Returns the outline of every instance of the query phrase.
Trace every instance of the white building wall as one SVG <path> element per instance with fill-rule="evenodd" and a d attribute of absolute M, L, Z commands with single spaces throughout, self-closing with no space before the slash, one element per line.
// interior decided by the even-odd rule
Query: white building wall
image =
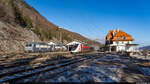
<path fill-rule="evenodd" d="M 114 41 L 112 45 L 123 45 L 128 44 L 132 44 L 132 41 Z"/>
<path fill-rule="evenodd" d="M 112 46 L 116 46 L 116 49 L 117 53 L 119 51 L 125 51 L 129 52 L 134 50 L 134 49 L 131 45 L 130 47 L 128 46 L 127 48 L 126 44 L 132 44 L 132 41 L 114 41 L 113 44 L 109 45 Z"/>
<path fill-rule="evenodd" d="M 135 47 L 130 46 L 129 49 L 127 46 L 126 48 L 127 53 L 128 52 L 136 50 L 133 48 Z"/>
<path fill-rule="evenodd" d="M 117 52 L 120 51 L 125 51 L 125 46 L 116 46 L 116 50 Z"/>

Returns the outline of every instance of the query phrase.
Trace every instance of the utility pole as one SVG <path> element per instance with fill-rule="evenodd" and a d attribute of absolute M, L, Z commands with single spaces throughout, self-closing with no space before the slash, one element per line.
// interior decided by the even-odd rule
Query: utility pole
<path fill-rule="evenodd" d="M 30 30 L 32 34 L 32 42 L 34 42 L 34 33 L 33 32 L 34 28 L 30 28 L 32 29 Z"/>
<path fill-rule="evenodd" d="M 60 41 L 62 44 L 62 33 L 60 30 L 59 32 L 60 37 Z M 59 30 L 62 28 L 60 27 L 59 27 Z"/>

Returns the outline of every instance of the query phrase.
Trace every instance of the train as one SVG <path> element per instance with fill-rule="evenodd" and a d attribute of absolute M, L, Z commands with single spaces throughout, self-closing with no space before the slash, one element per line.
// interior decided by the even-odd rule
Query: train
<path fill-rule="evenodd" d="M 53 45 L 49 45 L 45 43 L 39 43 L 34 42 L 27 44 L 25 47 L 25 52 L 50 52 L 54 51 L 55 47 Z"/>
<path fill-rule="evenodd" d="M 66 49 L 69 47 L 65 46 L 53 45 L 49 45 L 45 43 L 39 43 L 34 42 L 27 44 L 25 47 L 25 52 L 55 52 L 59 51 L 60 48 L 62 51 L 66 51 L 70 49 Z M 70 51 L 72 53 L 79 53 L 88 52 L 94 50 L 94 48 L 90 45 L 86 43 L 80 43 L 73 45 L 73 46 Z"/>
<path fill-rule="evenodd" d="M 75 44 L 72 49 L 71 52 L 72 53 L 80 53 L 92 51 L 94 50 L 94 47 L 86 43 L 78 43 L 80 44 Z"/>

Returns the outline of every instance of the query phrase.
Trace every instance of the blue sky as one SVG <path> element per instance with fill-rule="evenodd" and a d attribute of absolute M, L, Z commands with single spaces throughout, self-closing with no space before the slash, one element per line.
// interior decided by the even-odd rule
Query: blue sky
<path fill-rule="evenodd" d="M 135 43 L 138 43 L 142 45 L 140 46 L 146 45 L 150 45 L 150 1 L 148 0 L 25 0 L 25 1 L 40 12 L 46 19 L 55 24 L 59 26 L 74 32 L 80 33 L 80 34 L 89 38 L 95 38 L 104 39 L 109 30 L 111 30 L 118 27 L 122 30 L 132 35 L 135 40 L 134 44 Z"/>

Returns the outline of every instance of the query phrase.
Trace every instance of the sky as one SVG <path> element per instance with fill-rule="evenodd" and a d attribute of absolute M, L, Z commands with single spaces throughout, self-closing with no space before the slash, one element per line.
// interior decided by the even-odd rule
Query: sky
<path fill-rule="evenodd" d="M 49 21 L 61 27 L 80 34 L 89 38 L 96 39 L 101 39 L 103 42 L 109 30 L 120 28 L 119 29 L 124 31 L 129 34 L 132 35 L 135 40 L 134 43 L 137 43 L 141 45 L 139 46 L 145 46 L 150 45 L 150 0 L 24 0 L 33 7 Z"/>

